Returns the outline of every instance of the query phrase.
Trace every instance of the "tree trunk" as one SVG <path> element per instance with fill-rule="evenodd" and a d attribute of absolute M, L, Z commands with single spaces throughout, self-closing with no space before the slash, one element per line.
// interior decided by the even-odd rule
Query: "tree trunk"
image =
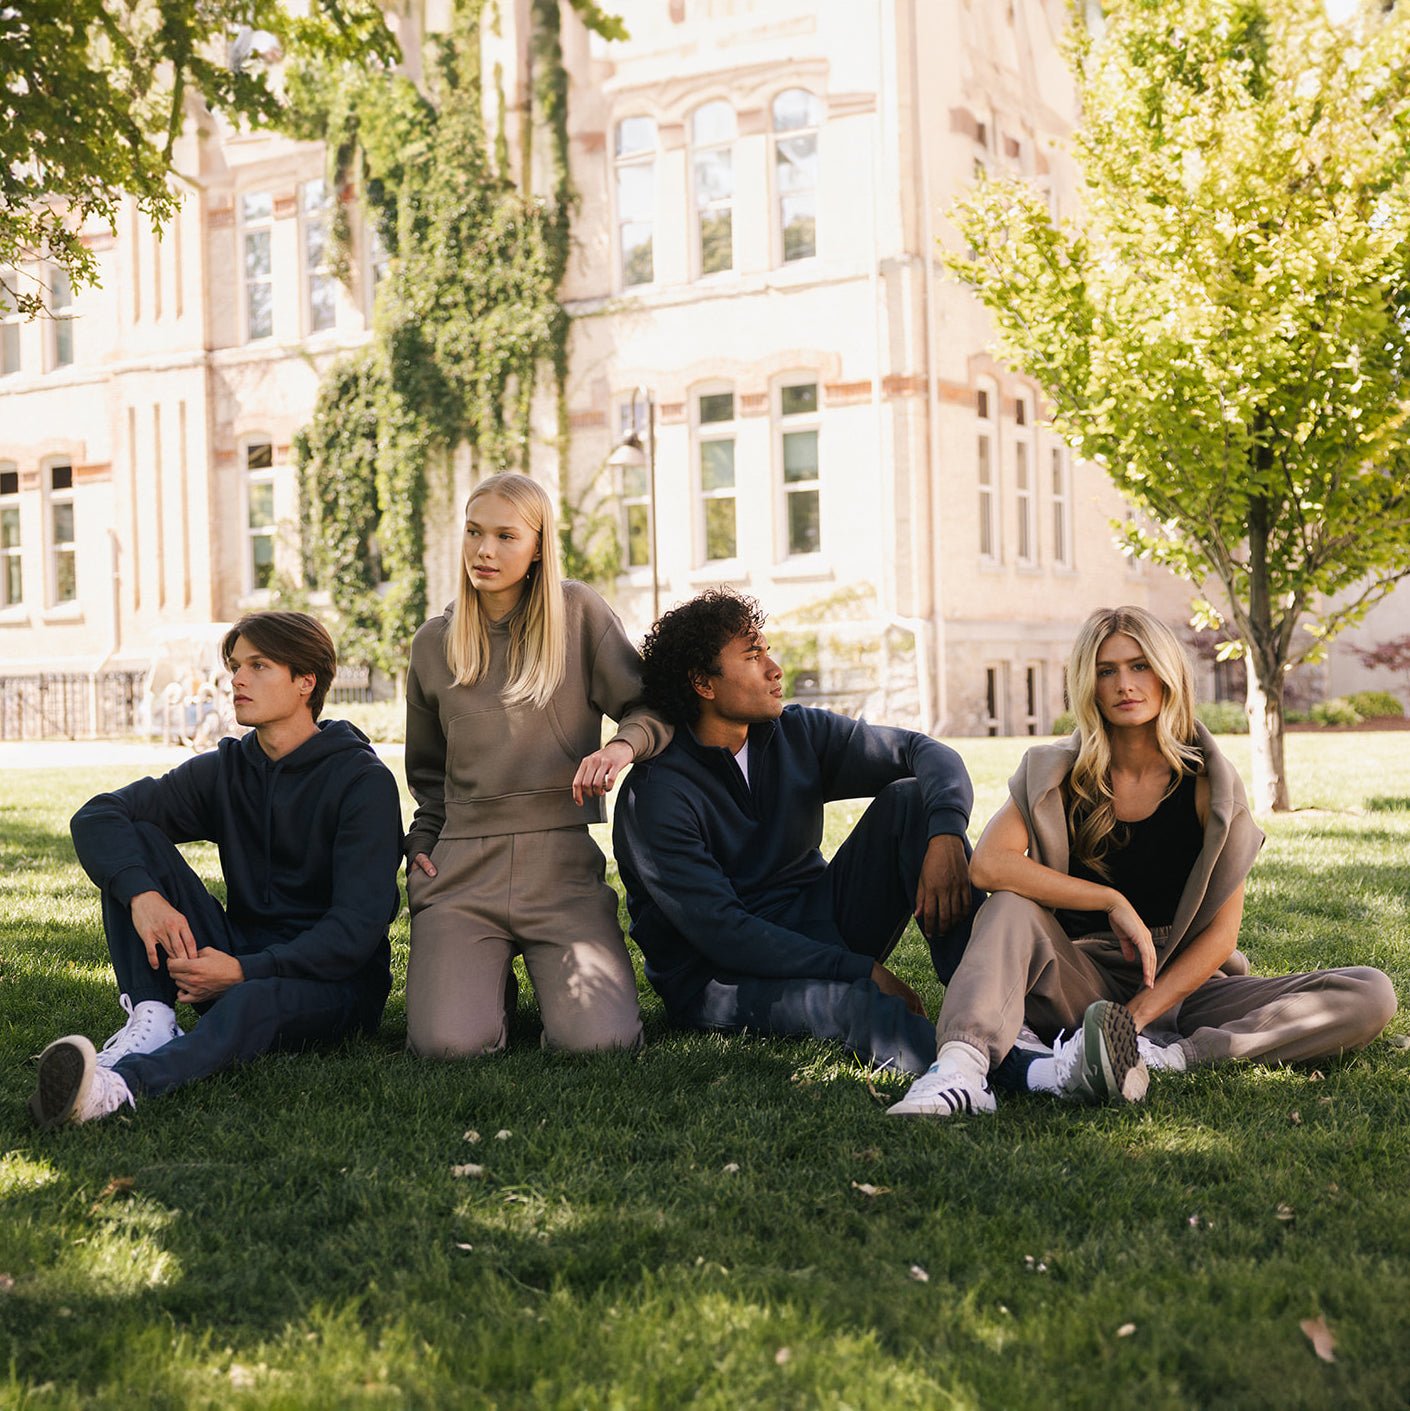
<path fill-rule="evenodd" d="M 1288 811 L 1290 807 L 1284 764 L 1283 674 L 1278 663 L 1268 661 L 1254 650 L 1246 653 L 1247 679 L 1246 712 L 1249 721 L 1253 780 L 1251 804 L 1255 812 Z"/>

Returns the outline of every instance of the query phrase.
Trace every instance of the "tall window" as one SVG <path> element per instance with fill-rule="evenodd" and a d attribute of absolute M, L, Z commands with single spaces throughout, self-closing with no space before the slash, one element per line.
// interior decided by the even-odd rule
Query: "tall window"
<path fill-rule="evenodd" d="M 772 110 L 775 156 L 775 180 L 778 199 L 782 261 L 788 262 L 816 255 L 816 220 L 818 173 L 818 128 L 821 116 L 821 104 L 814 95 L 802 89 L 789 89 L 774 98 Z"/>
<path fill-rule="evenodd" d="M 0 608 L 16 606 L 23 601 L 20 512 L 18 493 L 18 471 L 13 465 L 0 465 Z"/>
<path fill-rule="evenodd" d="M 72 297 L 71 283 L 67 271 L 55 266 L 49 273 L 50 294 L 49 302 L 52 319 L 51 330 L 52 368 L 72 366 L 74 359 Z"/>
<path fill-rule="evenodd" d="M 300 189 L 300 206 L 307 305 L 307 326 L 310 333 L 333 328 L 336 318 L 335 295 L 337 282 L 331 267 L 331 230 L 334 213 L 334 205 L 324 179 L 316 179 L 303 183 Z"/>
<path fill-rule="evenodd" d="M 272 261 L 273 198 L 269 192 L 245 193 L 240 199 L 242 266 L 244 285 L 245 342 L 267 337 L 273 334 Z"/>
<path fill-rule="evenodd" d="M 737 556 L 737 533 L 735 467 L 735 400 L 733 391 L 702 393 L 698 399 L 699 456 L 704 548 L 704 560 L 711 561 L 731 559 Z"/>
<path fill-rule="evenodd" d="M 733 172 L 733 144 L 736 134 L 736 117 L 728 102 L 717 101 L 703 105 L 693 114 L 691 130 L 693 154 L 694 196 L 699 242 L 699 269 L 702 276 L 733 268 L 732 209 L 734 191 Z"/>
<path fill-rule="evenodd" d="M 999 554 L 996 472 L 997 440 L 994 417 L 996 397 L 993 388 L 980 387 L 976 393 L 977 434 L 978 524 L 979 551 L 981 559 L 997 562 Z"/>
<path fill-rule="evenodd" d="M 0 272 L 0 377 L 20 371 L 20 329 L 21 321 L 18 311 L 17 278 L 13 270 Z"/>
<path fill-rule="evenodd" d="M 787 551 L 790 556 L 818 553 L 821 549 L 818 403 L 818 384 L 814 381 L 784 385 L 780 389 L 781 452 L 787 531 Z"/>
<path fill-rule="evenodd" d="M 49 465 L 47 472 L 50 533 L 51 602 L 56 605 L 76 600 L 76 556 L 72 466 L 67 463 Z"/>
<path fill-rule="evenodd" d="M 1025 394 L 1016 398 L 1015 411 L 1016 431 L 1014 441 L 1015 467 L 1015 496 L 1017 516 L 1017 559 L 1020 564 L 1031 565 L 1037 562 L 1036 502 L 1034 480 L 1031 402 Z"/>
<path fill-rule="evenodd" d="M 248 590 L 266 590 L 273 585 L 275 566 L 275 529 L 273 446 L 268 440 L 249 441 L 245 449 L 247 552 L 246 557 Z"/>
<path fill-rule="evenodd" d="M 617 124 L 615 145 L 617 217 L 622 285 L 627 287 L 649 283 L 654 280 L 653 235 L 655 207 L 654 166 L 657 136 L 655 121 L 651 117 L 639 116 L 624 119 Z"/>
<path fill-rule="evenodd" d="M 1002 664 L 985 667 L 985 730 L 990 737 L 1005 733 L 1006 695 L 1006 667 Z"/>
<path fill-rule="evenodd" d="M 1042 709 L 1042 664 L 1029 664 L 1025 669 L 1025 728 L 1028 735 L 1040 734 Z"/>
<path fill-rule="evenodd" d="M 369 285 L 373 294 L 390 269 L 390 255 L 377 220 L 374 216 L 369 219 L 367 226 L 367 245 L 368 251 Z"/>
<path fill-rule="evenodd" d="M 1053 539 L 1052 550 L 1054 563 L 1065 568 L 1071 567 L 1072 557 L 1071 492 L 1069 464 L 1062 448 L 1054 447 L 1051 451 L 1051 496 Z"/>
<path fill-rule="evenodd" d="M 649 566 L 651 561 L 650 528 L 650 482 L 647 466 L 623 466 L 620 492 L 626 567 L 631 568 Z M 619 440 L 635 430 L 644 443 L 648 432 L 648 409 L 645 400 L 635 400 L 619 405 Z"/>

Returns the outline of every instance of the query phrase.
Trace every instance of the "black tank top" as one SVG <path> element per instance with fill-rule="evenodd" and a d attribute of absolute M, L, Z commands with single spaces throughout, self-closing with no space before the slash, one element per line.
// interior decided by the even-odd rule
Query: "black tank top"
<path fill-rule="evenodd" d="M 1196 776 L 1187 772 L 1171 794 L 1146 819 L 1117 822 L 1105 860 L 1111 877 L 1105 878 L 1078 862 L 1070 862 L 1068 875 L 1116 888 L 1130 903 L 1149 929 L 1172 924 L 1184 886 L 1202 847 L 1203 833 L 1195 803 Z M 1068 935 L 1075 937 L 1111 929 L 1106 912 L 1058 911 L 1058 918 Z"/>

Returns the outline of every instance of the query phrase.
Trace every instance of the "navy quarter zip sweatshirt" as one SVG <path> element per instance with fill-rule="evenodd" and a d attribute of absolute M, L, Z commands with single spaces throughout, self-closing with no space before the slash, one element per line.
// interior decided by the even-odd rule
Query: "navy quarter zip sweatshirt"
<path fill-rule="evenodd" d="M 216 751 L 200 755 L 157 778 L 145 778 L 90 800 L 72 817 L 71 830 L 78 859 L 93 882 L 125 905 L 145 890 L 160 890 L 144 864 L 134 824 L 152 823 L 174 842 L 211 841 L 218 846 L 230 920 L 259 950 L 239 956 L 246 980 L 281 977 L 355 981 L 384 996 L 391 982 L 388 928 L 400 905 L 397 875 L 401 859 L 401 812 L 397 783 L 360 731 L 346 721 L 323 721 L 317 734 L 279 761 L 268 759 L 253 730 L 240 739 L 222 739 Z"/>
<path fill-rule="evenodd" d="M 874 726 L 819 709 L 791 705 L 778 718 L 749 728 L 748 782 L 727 749 L 702 746 L 688 727 L 677 728 L 673 742 L 652 760 L 636 763 L 627 777 L 614 817 L 614 850 L 626 891 L 632 936 L 642 951 L 647 975 L 670 1011 L 686 1004 L 714 977 L 723 975 L 854 980 L 870 975 L 872 959 L 802 933 L 774 920 L 827 869 L 820 852 L 825 802 L 874 796 L 891 783 L 913 777 L 919 782 L 928 816 L 929 836 L 965 834 L 973 799 L 972 784 L 959 754 L 926 735 L 895 728 Z"/>

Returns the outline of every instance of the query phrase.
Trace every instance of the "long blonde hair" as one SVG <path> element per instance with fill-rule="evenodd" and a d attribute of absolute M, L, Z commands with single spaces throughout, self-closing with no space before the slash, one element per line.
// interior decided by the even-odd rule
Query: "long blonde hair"
<path fill-rule="evenodd" d="M 1174 633 L 1156 617 L 1140 607 L 1126 606 L 1095 611 L 1081 628 L 1069 658 L 1067 687 L 1080 738 L 1078 754 L 1067 783 L 1067 817 L 1070 856 L 1103 877 L 1110 876 L 1104 861 L 1120 823 L 1116 815 L 1111 780 L 1110 732 L 1096 701 L 1096 659 L 1101 646 L 1112 634 L 1123 633 L 1135 640 L 1163 686 L 1163 698 L 1155 724 L 1157 746 L 1172 770 L 1172 780 L 1163 797 L 1173 792 L 1185 774 L 1202 772 L 1202 758 L 1195 742 L 1194 684 L 1189 660 Z"/>
<path fill-rule="evenodd" d="M 539 558 L 530 567 L 523 605 L 510 624 L 506 683 L 501 693 L 504 703 L 544 707 L 562 682 L 565 674 L 566 626 L 555 517 L 551 497 L 534 479 L 514 471 L 491 476 L 473 488 L 466 505 L 466 516 L 477 498 L 493 493 L 510 501 L 539 540 Z M 446 643 L 447 662 L 456 684 L 474 684 L 482 678 L 489 664 L 490 641 L 483 603 L 467 572 L 462 544 L 456 600 Z"/>

